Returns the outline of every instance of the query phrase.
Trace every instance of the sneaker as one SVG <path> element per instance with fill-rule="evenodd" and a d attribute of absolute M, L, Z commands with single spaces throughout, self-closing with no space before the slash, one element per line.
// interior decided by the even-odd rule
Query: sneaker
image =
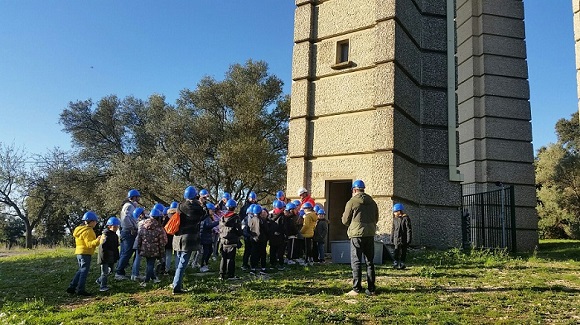
<path fill-rule="evenodd" d="M 160 279 L 156 278 L 154 280 L 153 278 L 153 283 L 159 283 L 162 281 Z"/>
<path fill-rule="evenodd" d="M 124 275 L 116 274 L 115 273 L 114 279 L 118 281 L 126 280 L 130 278 Z"/>
<path fill-rule="evenodd" d="M 131 280 L 134 281 L 144 281 L 145 277 L 137 275 L 138 276 L 134 275 L 131 275 Z"/>
<path fill-rule="evenodd" d="M 365 294 L 369 296 L 373 296 L 375 295 L 375 291 L 371 291 L 367 289 L 365 290 Z"/>
<path fill-rule="evenodd" d="M 354 289 L 352 290 L 345 294 L 345 295 L 350 296 L 355 296 L 359 295 L 359 292 L 354 290 Z"/>
<path fill-rule="evenodd" d="M 66 290 L 67 293 L 71 294 L 75 294 L 76 290 L 74 289 L 76 288 L 68 287 Z"/>
<path fill-rule="evenodd" d="M 294 265 L 297 263 L 295 261 L 290 259 L 290 260 L 287 261 L 287 264 L 290 265 Z"/>
<path fill-rule="evenodd" d="M 393 267 L 394 269 L 398 269 L 399 268 L 399 264 L 396 260 L 394 263 L 393 261 Z"/>
<path fill-rule="evenodd" d="M 209 267 L 206 265 L 205 265 L 201 267 L 200 270 L 201 273 L 205 273 L 209 271 Z"/>
<path fill-rule="evenodd" d="M 85 296 L 92 296 L 92 294 L 86 291 L 80 291 L 76 293 L 78 294 L 76 295 Z"/>
<path fill-rule="evenodd" d="M 286 269 L 285 268 L 284 266 L 278 266 L 277 269 L 278 271 L 282 271 Z"/>
<path fill-rule="evenodd" d="M 263 269 L 258 273 L 261 275 L 267 275 L 267 273 L 265 269 Z"/>
<path fill-rule="evenodd" d="M 188 292 L 186 290 L 178 289 L 173 289 L 172 292 L 173 295 L 184 294 Z"/>
<path fill-rule="evenodd" d="M 147 286 L 147 283 L 145 282 L 140 282 L 140 284 L 139 285 L 144 288 L 148 287 Z"/>
<path fill-rule="evenodd" d="M 101 292 L 105 292 L 109 290 L 110 290 L 110 288 L 106 286 L 104 287 L 102 287 L 98 290 Z"/>
<path fill-rule="evenodd" d="M 219 275 L 218 280 L 222 281 L 226 280 L 226 278 L 222 276 L 220 276 Z"/>
<path fill-rule="evenodd" d="M 235 276 L 231 277 L 230 276 L 227 280 L 233 281 L 237 280 L 241 280 L 241 277 Z"/>
<path fill-rule="evenodd" d="M 400 269 L 405 269 L 406 267 L 407 266 L 403 263 L 400 263 L 399 268 Z"/>
<path fill-rule="evenodd" d="M 245 265 L 241 266 L 241 270 L 244 271 L 246 271 L 250 269 L 250 267 L 248 266 L 243 266 Z"/>
<path fill-rule="evenodd" d="M 296 263 L 301 264 L 299 265 L 304 265 L 305 261 L 304 259 L 300 258 L 299 257 L 296 261 Z"/>

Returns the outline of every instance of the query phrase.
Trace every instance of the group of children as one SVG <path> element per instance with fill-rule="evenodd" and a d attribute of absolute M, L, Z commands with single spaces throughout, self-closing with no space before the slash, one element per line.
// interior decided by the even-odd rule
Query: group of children
<path fill-rule="evenodd" d="M 209 272 L 209 258 L 219 249 L 221 256 L 219 275 L 221 279 L 239 279 L 235 274 L 235 254 L 237 249 L 241 247 L 243 238 L 245 246 L 242 269 L 248 270 L 253 274 L 263 274 L 267 272 L 267 248 L 269 243 L 269 263 L 272 268 L 283 271 L 285 264 L 311 265 L 325 262 L 325 254 L 324 243 L 327 236 L 328 228 L 325 211 L 320 206 L 311 204 L 312 200 L 289 202 L 282 191 L 278 192 L 271 211 L 257 203 L 255 192 L 250 192 L 247 204 L 242 207 L 239 214 L 234 213 L 238 204 L 230 198 L 229 193 L 224 193 L 221 201 L 216 204 L 208 201 L 209 194 L 203 189 L 197 198 L 206 211 L 206 215 L 200 224 L 200 250 L 198 256 L 201 272 Z M 146 287 L 149 281 L 156 283 L 160 282 L 158 274 L 169 274 L 173 253 L 171 236 L 165 232 L 164 227 L 173 213 L 177 212 L 178 203 L 174 202 L 166 208 L 158 202 L 147 215 L 144 208 L 138 207 L 133 210 L 132 215 L 137 224 L 137 235 L 134 242 L 134 258 L 131 279 L 139 281 L 141 286 Z M 119 259 L 119 230 L 122 221 L 113 216 L 108 219 L 102 234 L 97 237 L 94 228 L 98 222 L 98 217 L 94 211 L 87 211 L 82 218 L 83 224 L 74 229 L 73 235 L 75 239 L 77 260 L 79 268 L 66 291 L 71 294 L 90 295 L 86 290 L 86 282 L 93 254 L 98 247 L 98 263 L 101 269 L 101 275 L 96 281 L 102 292 L 109 290 L 107 279 Z M 145 278 L 139 275 L 140 262 L 143 257 L 146 261 L 146 269 Z M 157 260 L 161 262 L 156 269 L 155 264 Z"/>

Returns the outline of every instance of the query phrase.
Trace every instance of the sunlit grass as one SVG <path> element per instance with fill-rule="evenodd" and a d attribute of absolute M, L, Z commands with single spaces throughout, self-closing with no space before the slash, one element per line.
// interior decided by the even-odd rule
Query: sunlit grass
<path fill-rule="evenodd" d="M 198 274 L 191 269 L 187 271 L 184 284 L 191 293 L 174 297 L 169 289 L 172 277 L 163 277 L 160 284 L 142 288 L 135 282 L 110 280 L 111 291 L 100 294 L 94 280 L 100 275 L 96 263 L 92 263 L 87 289 L 96 295 L 88 298 L 71 296 L 64 291 L 77 269 L 73 249 L 26 251 L 10 256 L 0 257 L 0 323 L 37 324 L 94 324 L 103 323 L 134 324 L 139 323 L 171 324 L 182 323 L 205 324 L 302 324 L 341 323 L 360 324 L 401 323 L 432 324 L 561 323 L 576 324 L 580 321 L 580 264 L 576 251 L 580 248 L 579 241 L 543 241 L 536 253 L 514 256 L 502 251 L 475 250 L 465 252 L 456 248 L 446 251 L 414 250 L 410 253 L 409 267 L 406 271 L 394 270 L 387 264 L 376 267 L 378 295 L 371 297 L 360 295 L 354 298 L 343 296 L 351 287 L 351 273 L 349 265 L 330 264 L 307 267 L 293 267 L 281 272 L 272 272 L 267 279 L 259 279 L 238 271 L 243 281 L 221 281 L 216 277 L 217 262 L 212 262 L 211 268 L 214 272 Z"/>

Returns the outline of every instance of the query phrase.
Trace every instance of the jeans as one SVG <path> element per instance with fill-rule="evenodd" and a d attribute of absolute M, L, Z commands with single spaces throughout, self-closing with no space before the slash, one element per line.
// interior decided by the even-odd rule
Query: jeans
<path fill-rule="evenodd" d="M 117 265 L 116 274 L 121 275 L 125 275 L 125 269 L 128 264 L 130 259 L 134 252 L 133 247 L 136 235 L 132 235 L 130 231 L 123 230 L 125 231 L 121 231 L 120 241 L 120 258 Z"/>
<path fill-rule="evenodd" d="M 213 244 L 211 243 L 207 244 L 203 244 L 202 246 L 203 248 L 202 259 L 200 264 L 201 266 L 208 265 L 212 252 L 213 248 Z"/>
<path fill-rule="evenodd" d="M 104 288 L 107 287 L 107 278 L 109 274 L 110 274 L 113 267 L 113 264 L 101 264 L 101 274 L 98 280 L 98 281 L 100 284 L 100 288 Z"/>
<path fill-rule="evenodd" d="M 165 251 L 165 271 L 168 272 L 170 271 L 171 263 L 174 253 L 173 249 L 171 248 L 166 248 Z M 176 260 L 176 268 L 177 266 L 177 258 Z"/>
<path fill-rule="evenodd" d="M 146 275 L 144 281 L 145 282 L 149 282 L 147 281 L 155 279 L 157 278 L 154 270 L 156 258 L 154 257 L 146 257 Z"/>
<path fill-rule="evenodd" d="M 369 291 L 374 292 L 376 288 L 375 285 L 374 250 L 374 237 L 358 237 L 354 238 L 351 238 L 351 265 L 353 276 L 353 290 L 360 293 L 362 290 L 361 280 L 362 274 L 362 261 L 363 255 L 366 260 L 367 268 L 367 283 Z"/>
<path fill-rule="evenodd" d="M 135 250 L 135 256 L 134 261 L 132 267 L 132 271 L 131 275 L 134 276 L 139 276 L 140 272 L 141 259 L 142 259 L 141 255 L 140 255 L 138 250 Z"/>
<path fill-rule="evenodd" d="M 76 293 L 85 292 L 86 290 L 85 286 L 86 284 L 86 280 L 89 272 L 91 261 L 91 255 L 82 255 L 78 254 L 80 255 L 76 255 L 79 268 L 76 273 L 73 279 L 69 285 L 69 288 L 76 288 Z"/>
<path fill-rule="evenodd" d="M 178 266 L 177 266 L 173 281 L 173 290 L 182 290 L 182 285 L 183 279 L 185 272 L 185 270 L 188 264 L 192 254 L 192 251 L 178 251 L 177 253 L 176 262 L 178 262 Z"/>
<path fill-rule="evenodd" d="M 323 242 L 314 242 L 315 250 L 315 260 L 317 260 L 320 262 L 324 262 L 325 258 L 325 243 Z"/>

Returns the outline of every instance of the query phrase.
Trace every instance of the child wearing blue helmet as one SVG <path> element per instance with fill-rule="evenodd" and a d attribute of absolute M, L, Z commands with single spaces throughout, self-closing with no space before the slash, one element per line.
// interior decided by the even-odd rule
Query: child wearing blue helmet
<path fill-rule="evenodd" d="M 87 292 L 85 287 L 87 278 L 90 268 L 91 259 L 96 247 L 100 244 L 101 236 L 96 237 L 96 235 L 93 228 L 97 225 L 98 218 L 95 212 L 91 211 L 87 211 L 82 218 L 83 224 L 76 227 L 73 232 L 73 236 L 75 239 L 75 252 L 79 268 L 66 291 L 68 294 L 75 294 L 83 296 L 90 296 L 91 294 Z"/>
<path fill-rule="evenodd" d="M 408 246 L 409 246 L 412 240 L 412 230 L 410 217 L 404 213 L 404 208 L 402 203 L 396 203 L 393 207 L 393 220 L 391 236 L 391 241 L 395 248 L 393 267 L 396 269 L 405 269 L 406 265 L 405 264 Z"/>
<path fill-rule="evenodd" d="M 119 251 L 119 239 L 116 233 L 119 228 L 121 223 L 119 219 L 113 216 L 107 220 L 106 227 L 103 231 L 101 238 L 101 243 L 98 252 L 98 263 L 101 267 L 101 275 L 96 281 L 100 286 L 100 291 L 103 292 L 110 290 L 107 284 L 107 278 L 113 268 L 115 263 L 118 261 L 120 256 Z"/>

